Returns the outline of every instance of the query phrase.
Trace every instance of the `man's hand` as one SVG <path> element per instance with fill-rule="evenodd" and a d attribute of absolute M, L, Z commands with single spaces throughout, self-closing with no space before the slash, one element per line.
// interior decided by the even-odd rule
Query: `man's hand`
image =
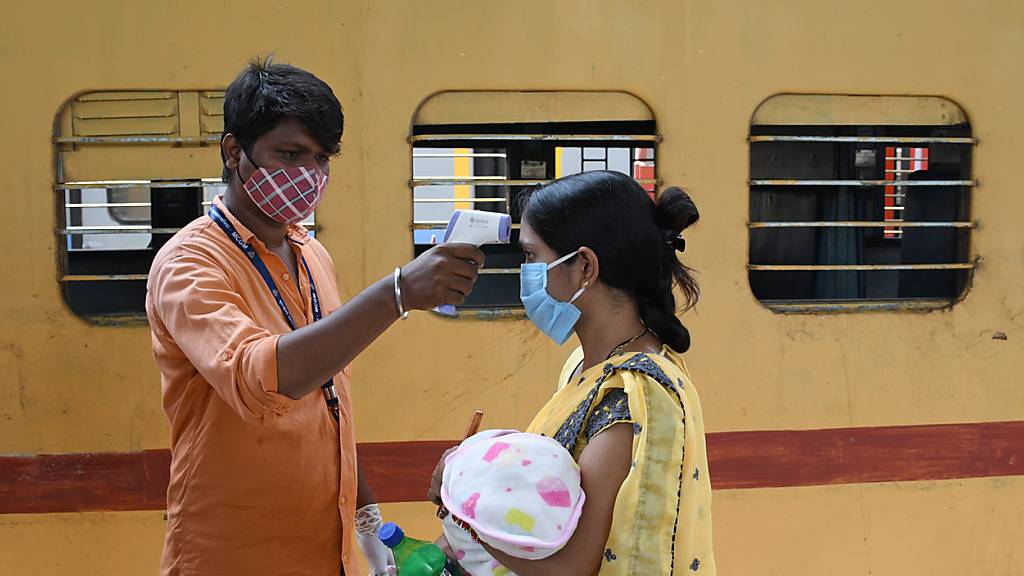
<path fill-rule="evenodd" d="M 468 244 L 441 244 L 433 247 L 402 268 L 401 275 L 401 285 L 403 305 L 407 310 L 428 310 L 444 304 L 462 305 L 474 286 L 484 262 L 484 254 L 479 248 Z"/>
<path fill-rule="evenodd" d="M 379 540 L 378 533 L 382 523 L 380 511 L 377 504 L 369 504 L 358 509 L 355 516 L 356 540 L 369 565 L 369 576 L 383 576 L 387 574 L 392 574 L 391 569 L 395 569 L 396 564 L 393 552 Z"/>

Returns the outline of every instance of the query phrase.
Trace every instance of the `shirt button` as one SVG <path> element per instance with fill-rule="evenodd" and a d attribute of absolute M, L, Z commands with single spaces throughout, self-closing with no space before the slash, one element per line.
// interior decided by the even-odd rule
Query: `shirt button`
<path fill-rule="evenodd" d="M 341 497 L 339 501 L 340 504 L 345 505 L 347 502 L 347 498 L 345 497 Z"/>
<path fill-rule="evenodd" d="M 290 279 L 290 274 L 286 273 L 284 273 L 282 277 L 284 279 L 282 280 L 289 281 Z"/>

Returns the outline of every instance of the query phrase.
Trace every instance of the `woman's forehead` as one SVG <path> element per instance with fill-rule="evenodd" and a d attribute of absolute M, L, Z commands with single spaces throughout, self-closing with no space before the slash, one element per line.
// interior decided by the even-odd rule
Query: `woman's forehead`
<path fill-rule="evenodd" d="M 535 233 L 528 223 L 524 220 L 521 224 L 519 238 L 520 244 L 525 247 L 532 248 L 537 248 L 546 246 L 540 238 Z"/>

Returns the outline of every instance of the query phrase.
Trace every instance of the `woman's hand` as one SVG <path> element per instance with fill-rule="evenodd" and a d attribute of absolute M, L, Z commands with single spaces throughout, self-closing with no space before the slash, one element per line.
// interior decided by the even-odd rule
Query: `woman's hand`
<path fill-rule="evenodd" d="M 453 563 L 457 564 L 457 559 L 455 553 L 452 549 L 445 535 L 443 534 L 434 542 L 445 554 L 449 559 Z"/>
<path fill-rule="evenodd" d="M 442 503 L 440 495 L 443 476 L 445 465 L 445 461 L 449 454 L 457 448 L 456 446 L 445 451 L 440 458 L 432 474 L 430 486 L 428 492 L 428 500 L 433 503 L 439 505 Z"/>

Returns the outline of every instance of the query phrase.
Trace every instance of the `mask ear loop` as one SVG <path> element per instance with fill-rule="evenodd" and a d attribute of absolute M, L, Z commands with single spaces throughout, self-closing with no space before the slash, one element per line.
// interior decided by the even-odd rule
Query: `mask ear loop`
<path fill-rule="evenodd" d="M 253 172 L 254 173 L 260 169 L 260 167 L 255 161 L 252 157 L 250 152 L 245 149 L 245 146 L 240 146 L 242 153 L 245 157 L 255 169 Z M 240 172 L 240 166 L 241 162 L 240 160 L 236 168 L 236 174 L 238 177 L 241 185 L 244 187 L 248 179 L 242 179 Z M 252 175 L 250 173 L 250 178 Z"/>
<path fill-rule="evenodd" d="M 553 268 L 579 254 L 580 250 L 578 249 L 566 255 L 547 265 L 547 270 L 551 270 Z M 572 304 L 585 292 L 589 284 L 585 282 L 583 286 L 571 297 L 568 303 Z"/>
<path fill-rule="evenodd" d="M 579 253 L 579 249 L 575 251 L 571 252 L 547 265 L 547 270 L 550 270 L 575 256 Z"/>
<path fill-rule="evenodd" d="M 579 289 L 570 299 L 568 303 L 572 304 L 573 303 L 585 292 L 587 288 L 587 284 L 583 284 L 585 285 Z"/>

